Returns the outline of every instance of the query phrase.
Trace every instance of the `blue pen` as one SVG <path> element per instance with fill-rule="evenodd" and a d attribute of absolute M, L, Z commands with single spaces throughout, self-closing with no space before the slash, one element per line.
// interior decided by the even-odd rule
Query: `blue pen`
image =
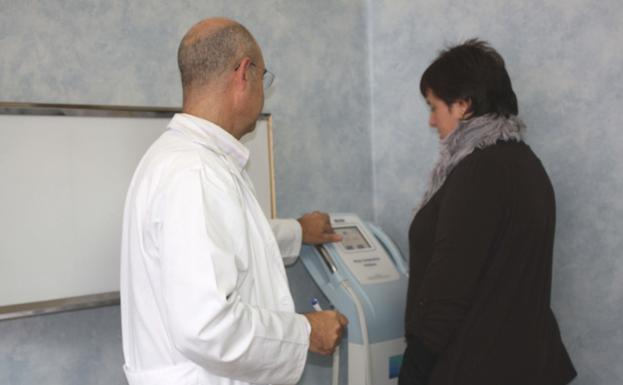
<path fill-rule="evenodd" d="M 315 311 L 322 311 L 322 309 L 317 298 L 313 297 L 311 301 L 312 306 Z"/>

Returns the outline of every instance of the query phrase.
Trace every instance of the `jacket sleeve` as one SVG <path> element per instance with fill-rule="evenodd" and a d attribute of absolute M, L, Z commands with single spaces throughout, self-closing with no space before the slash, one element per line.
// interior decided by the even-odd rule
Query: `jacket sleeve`
<path fill-rule="evenodd" d="M 501 166 L 481 158 L 472 156 L 467 158 L 455 168 L 446 181 L 445 191 L 440 203 L 436 227 L 433 254 L 424 274 L 423 281 L 418 292 L 417 300 L 415 334 L 426 347 L 435 353 L 442 352 L 464 320 L 469 311 L 482 274 L 485 270 L 502 224 L 505 208 L 503 188 L 506 182 Z"/>
<path fill-rule="evenodd" d="M 288 266 L 294 264 L 299 256 L 302 244 L 302 228 L 296 219 L 271 219 L 269 221 L 273 232 L 277 241 L 285 265 Z"/>
<path fill-rule="evenodd" d="M 293 384 L 299 380 L 305 364 L 309 341 L 308 323 L 304 316 L 291 312 L 280 312 L 244 303 L 236 289 L 237 283 L 247 278 L 248 261 L 238 255 L 242 245 L 247 242 L 245 216 L 236 190 L 213 171 L 200 168 L 184 172 L 175 179 L 162 202 L 161 255 L 162 295 L 169 336 L 175 347 L 182 355 L 216 375 L 247 382 Z"/>

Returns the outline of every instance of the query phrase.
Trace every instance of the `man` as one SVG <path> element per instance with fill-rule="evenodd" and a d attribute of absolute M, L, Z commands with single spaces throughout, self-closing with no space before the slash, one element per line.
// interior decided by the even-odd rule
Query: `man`
<path fill-rule="evenodd" d="M 207 19 L 192 27 L 181 42 L 178 55 L 183 88 L 183 112 L 172 119 L 166 132 L 152 145 L 139 164 L 130 187 L 126 203 L 122 246 L 121 301 L 125 371 L 130 385 L 241 384 L 253 383 L 295 384 L 301 376 L 308 351 L 331 355 L 348 320 L 336 311 L 295 314 L 279 247 L 272 230 L 256 199 L 245 168 L 250 153 L 238 140 L 253 129 L 263 105 L 263 78 L 266 71 L 261 51 L 251 34 L 239 24 L 227 19 Z M 301 217 L 304 239 L 308 223 L 315 223 L 317 241 L 336 240 L 322 213 Z"/>

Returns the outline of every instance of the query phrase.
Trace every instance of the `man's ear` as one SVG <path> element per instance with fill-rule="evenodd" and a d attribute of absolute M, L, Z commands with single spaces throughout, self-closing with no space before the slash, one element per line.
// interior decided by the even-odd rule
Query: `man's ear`
<path fill-rule="evenodd" d="M 244 57 L 239 63 L 235 70 L 234 74 L 234 78 L 235 84 L 239 85 L 240 87 L 245 88 L 248 86 L 248 82 L 250 74 L 249 73 L 250 67 L 252 63 L 251 59 L 248 57 Z"/>

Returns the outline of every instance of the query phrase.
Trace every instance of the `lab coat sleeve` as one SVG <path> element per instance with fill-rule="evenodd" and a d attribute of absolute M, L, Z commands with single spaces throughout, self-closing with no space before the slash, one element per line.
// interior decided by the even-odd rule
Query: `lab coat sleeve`
<path fill-rule="evenodd" d="M 238 280 L 245 279 L 245 265 L 236 255 L 242 242 L 246 242 L 244 216 L 236 193 L 217 171 L 201 168 L 185 172 L 177 177 L 168 190 L 162 204 L 161 253 L 161 274 L 163 306 L 172 343 L 182 355 L 216 375 L 253 383 L 295 384 L 299 379 L 305 364 L 309 341 L 308 323 L 304 316 L 291 312 L 281 312 L 253 306 L 242 301 L 236 289 Z"/>
<path fill-rule="evenodd" d="M 269 220 L 271 227 L 277 241 L 285 265 L 289 266 L 295 263 L 300 253 L 302 242 L 302 227 L 296 219 L 274 219 Z"/>

